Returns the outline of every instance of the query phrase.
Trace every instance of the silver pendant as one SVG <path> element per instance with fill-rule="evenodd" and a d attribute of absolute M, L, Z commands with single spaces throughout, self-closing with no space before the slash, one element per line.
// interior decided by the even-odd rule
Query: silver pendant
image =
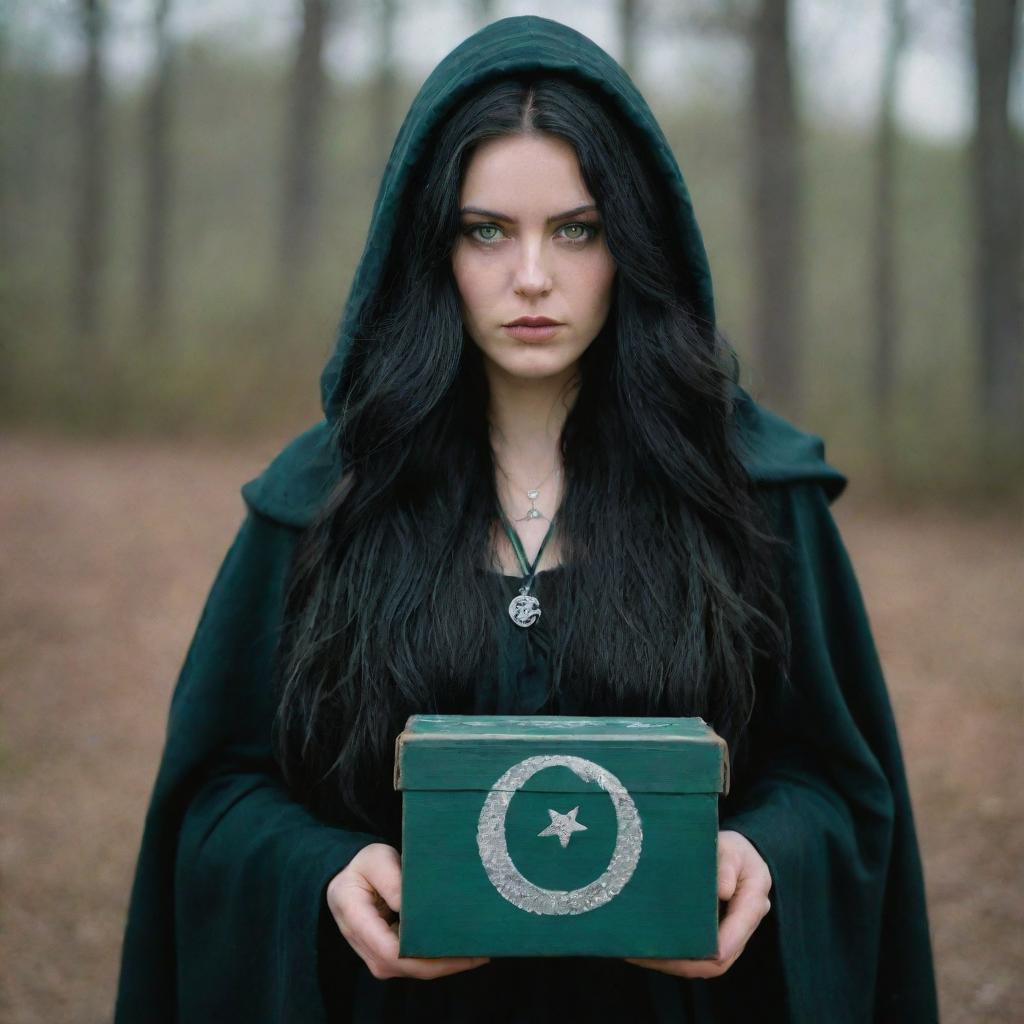
<path fill-rule="evenodd" d="M 508 612 L 513 622 L 520 627 L 528 627 L 533 625 L 541 615 L 539 600 L 535 597 L 528 594 L 524 590 L 510 601 Z"/>

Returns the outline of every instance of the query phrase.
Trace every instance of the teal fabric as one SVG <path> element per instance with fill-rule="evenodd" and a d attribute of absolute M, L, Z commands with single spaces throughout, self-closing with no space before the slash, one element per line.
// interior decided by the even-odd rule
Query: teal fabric
<path fill-rule="evenodd" d="M 855 577 L 829 508 L 847 481 L 825 461 L 822 441 L 773 415 L 736 388 L 734 425 L 748 471 L 758 483 L 787 542 L 783 595 L 791 617 L 795 647 L 793 687 L 782 691 L 763 681 L 752 726 L 752 759 L 722 804 L 722 826 L 746 834 L 768 862 L 774 881 L 772 910 L 735 966 L 719 980 L 686 983 L 614 960 L 507 960 L 437 982 L 375 981 L 346 945 L 325 907 L 327 881 L 375 837 L 319 820 L 289 797 L 271 751 L 271 663 L 280 627 L 284 587 L 295 544 L 342 470 L 334 455 L 339 376 L 360 311 L 379 276 L 408 174 L 452 103 L 493 75 L 543 68 L 574 76 L 618 106 L 647 142 L 675 198 L 677 227 L 690 263 L 691 300 L 699 315 L 714 320 L 710 273 L 685 183 L 658 127 L 632 82 L 604 52 L 576 32 L 544 18 L 520 17 L 497 21 L 462 44 L 430 76 L 410 110 L 388 163 L 333 355 L 321 381 L 325 419 L 298 437 L 243 491 L 247 514 L 211 589 L 172 698 L 163 755 L 149 805 L 126 924 L 116 1009 L 117 1024 L 180 1022 L 477 1021 L 651 1020 L 660 1021 L 926 1022 L 938 1019 L 922 875 L 902 759 L 886 688 Z M 516 628 L 505 613 L 517 580 L 492 573 L 499 658 L 465 713 L 587 713 L 551 689 L 550 657 L 558 638 L 559 569 L 537 575 L 544 616 L 530 631 Z"/>

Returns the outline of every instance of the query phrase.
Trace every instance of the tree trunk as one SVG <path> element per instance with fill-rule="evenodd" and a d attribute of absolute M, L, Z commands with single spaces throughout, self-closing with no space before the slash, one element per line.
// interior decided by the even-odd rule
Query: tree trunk
<path fill-rule="evenodd" d="M 88 344 L 81 350 L 84 362 L 89 363 L 93 357 L 99 328 L 100 279 L 106 252 L 107 190 L 107 168 L 108 162 L 103 55 L 105 16 L 101 0 L 79 0 L 80 23 L 86 46 L 86 59 L 77 98 L 77 141 L 78 159 L 75 187 L 76 204 L 73 224 L 74 263 L 71 312 L 73 333 Z"/>
<path fill-rule="evenodd" d="M 618 0 L 617 8 L 621 45 L 621 65 L 631 77 L 635 77 L 637 69 L 637 32 L 640 15 L 639 0 Z"/>
<path fill-rule="evenodd" d="M 476 17 L 476 23 L 478 27 L 482 27 L 490 23 L 495 18 L 495 0 L 474 0 L 474 5 Z"/>
<path fill-rule="evenodd" d="M 976 0 L 974 7 L 974 51 L 976 82 L 976 124 L 973 142 L 973 180 L 975 232 L 975 298 L 980 339 L 980 402 L 992 441 L 1001 446 L 1019 432 L 1024 422 L 1022 369 L 1024 341 L 1022 298 L 1022 179 L 1024 175 L 1017 141 L 1009 114 L 1010 80 L 1018 21 L 1018 0 Z"/>
<path fill-rule="evenodd" d="M 787 415 L 798 416 L 801 393 L 799 377 L 799 299 L 801 240 L 797 114 L 789 49 L 789 0 L 762 0 L 752 23 L 753 72 L 750 98 L 751 150 L 751 194 L 754 264 L 754 339 L 761 382 L 761 398 Z"/>
<path fill-rule="evenodd" d="M 397 0 L 377 0 L 378 13 L 377 28 L 377 68 L 373 94 L 375 138 L 377 144 L 376 167 L 370 170 L 374 181 L 378 180 L 385 166 L 395 139 L 397 128 L 397 80 L 394 39 L 397 14 Z"/>
<path fill-rule="evenodd" d="M 906 39 L 906 0 L 889 0 L 889 36 L 884 58 L 876 132 L 876 154 L 873 209 L 875 219 L 871 252 L 869 294 L 873 296 L 875 319 L 875 353 L 872 377 L 872 395 L 876 416 L 878 454 L 884 458 L 889 449 L 896 346 L 898 333 L 897 286 L 897 270 L 894 252 L 895 220 L 895 159 L 896 137 L 894 113 L 900 62 Z"/>
<path fill-rule="evenodd" d="M 172 45 L 167 32 L 167 20 L 172 0 L 157 0 L 152 23 L 156 57 L 152 82 L 145 109 L 143 133 L 145 192 L 141 247 L 142 253 L 139 295 L 139 324 L 148 341 L 161 333 L 165 327 L 168 287 L 169 214 L 172 203 L 173 171 L 170 139 L 172 119 L 173 58 Z"/>
<path fill-rule="evenodd" d="M 286 308 L 290 306 L 303 279 L 311 255 L 317 203 L 317 180 L 321 142 L 322 113 L 326 81 L 322 59 L 331 10 L 331 0 L 302 0 L 303 22 L 291 78 L 290 93 L 283 159 L 283 192 L 278 253 L 279 259 L 278 279 L 280 300 Z"/>

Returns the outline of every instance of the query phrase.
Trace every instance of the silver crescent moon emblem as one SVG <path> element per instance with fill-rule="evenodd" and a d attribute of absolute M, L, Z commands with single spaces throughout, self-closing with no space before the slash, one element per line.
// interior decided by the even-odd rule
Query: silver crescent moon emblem
<path fill-rule="evenodd" d="M 496 782 L 486 797 L 478 821 L 477 842 L 482 864 L 489 879 L 501 896 L 521 910 L 542 915 L 575 915 L 585 913 L 607 903 L 620 893 L 634 873 L 641 851 L 643 839 L 641 822 L 635 803 L 619 779 L 596 763 L 580 757 L 565 755 L 544 755 L 526 758 L 509 768 Z M 617 821 L 616 843 L 608 866 L 604 873 L 587 885 L 573 890 L 550 890 L 534 885 L 519 872 L 509 855 L 506 833 L 506 816 L 513 796 L 535 773 L 552 766 L 566 767 L 584 781 L 597 783 L 611 798 Z"/>
<path fill-rule="evenodd" d="M 518 626 L 525 627 L 533 625 L 541 615 L 539 600 L 531 595 L 520 594 L 513 598 L 509 606 L 509 615 Z"/>

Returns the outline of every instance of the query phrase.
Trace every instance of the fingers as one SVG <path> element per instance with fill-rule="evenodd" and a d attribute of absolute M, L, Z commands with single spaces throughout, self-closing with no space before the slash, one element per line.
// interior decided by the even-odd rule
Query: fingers
<path fill-rule="evenodd" d="M 399 853 L 392 847 L 381 844 L 376 856 L 368 861 L 362 872 L 365 878 L 384 901 L 390 910 L 396 914 L 400 913 L 401 899 L 401 865 Z"/>
<path fill-rule="evenodd" d="M 638 966 L 683 978 L 709 978 L 716 977 L 724 973 L 727 968 L 716 959 L 699 960 L 693 959 L 659 959 L 625 958 L 627 962 Z"/>
<path fill-rule="evenodd" d="M 394 963 L 396 973 L 384 975 L 384 977 L 402 976 L 420 980 L 431 980 L 479 967 L 491 961 L 489 957 L 429 958 L 398 958 Z"/>
<path fill-rule="evenodd" d="M 764 879 L 754 875 L 745 874 L 740 876 L 735 892 L 719 930 L 719 960 L 729 965 L 738 957 L 763 918 L 771 908 Z"/>
<path fill-rule="evenodd" d="M 373 849 L 368 847 L 329 886 L 329 904 L 344 938 L 365 963 L 371 974 L 379 980 L 400 977 L 429 980 L 479 967 L 490 961 L 487 957 L 428 958 L 399 957 L 398 923 L 394 919 L 401 906 L 401 863 L 397 851 L 382 844 L 374 844 Z"/>
<path fill-rule="evenodd" d="M 712 978 L 724 974 L 740 955 L 761 921 L 772 907 L 768 897 L 772 884 L 770 870 L 752 843 L 737 832 L 725 831 L 719 834 L 718 861 L 718 897 L 729 905 L 719 927 L 717 956 L 706 960 L 626 958 L 628 963 L 684 978 Z"/>
<path fill-rule="evenodd" d="M 717 889 L 718 900 L 727 901 L 731 900 L 735 892 L 740 872 L 741 858 L 733 845 L 720 841 L 718 846 L 717 863 L 718 876 Z"/>
<path fill-rule="evenodd" d="M 731 874 L 727 875 L 723 888 L 731 884 L 733 890 L 728 900 L 728 909 L 720 924 L 718 960 L 726 971 L 742 952 L 753 933 L 772 906 L 768 896 L 773 882 L 767 865 L 754 846 L 743 835 L 727 831 L 720 834 L 720 849 L 723 845 L 726 850 L 725 860 L 730 872 L 735 871 L 735 881 L 733 885 Z"/>
<path fill-rule="evenodd" d="M 376 906 L 358 903 L 353 904 L 349 920 L 359 944 L 356 948 L 373 976 L 380 980 L 399 977 L 404 977 L 421 980 L 430 980 L 482 966 L 490 960 L 485 957 L 432 958 L 399 957 L 398 922 L 386 923 Z"/>
<path fill-rule="evenodd" d="M 373 963 L 395 961 L 398 957 L 398 938 L 396 932 L 383 917 L 373 890 L 361 885 L 352 885 L 343 892 L 343 914 L 342 929 L 344 936 L 371 968 Z"/>
<path fill-rule="evenodd" d="M 380 980 L 397 977 L 430 980 L 482 966 L 490 960 L 484 957 L 438 958 L 434 959 L 399 957 L 398 922 L 389 923 L 382 917 L 371 890 L 354 886 L 344 897 L 345 908 L 343 933 L 356 952 L 364 961 L 373 976 Z"/>

